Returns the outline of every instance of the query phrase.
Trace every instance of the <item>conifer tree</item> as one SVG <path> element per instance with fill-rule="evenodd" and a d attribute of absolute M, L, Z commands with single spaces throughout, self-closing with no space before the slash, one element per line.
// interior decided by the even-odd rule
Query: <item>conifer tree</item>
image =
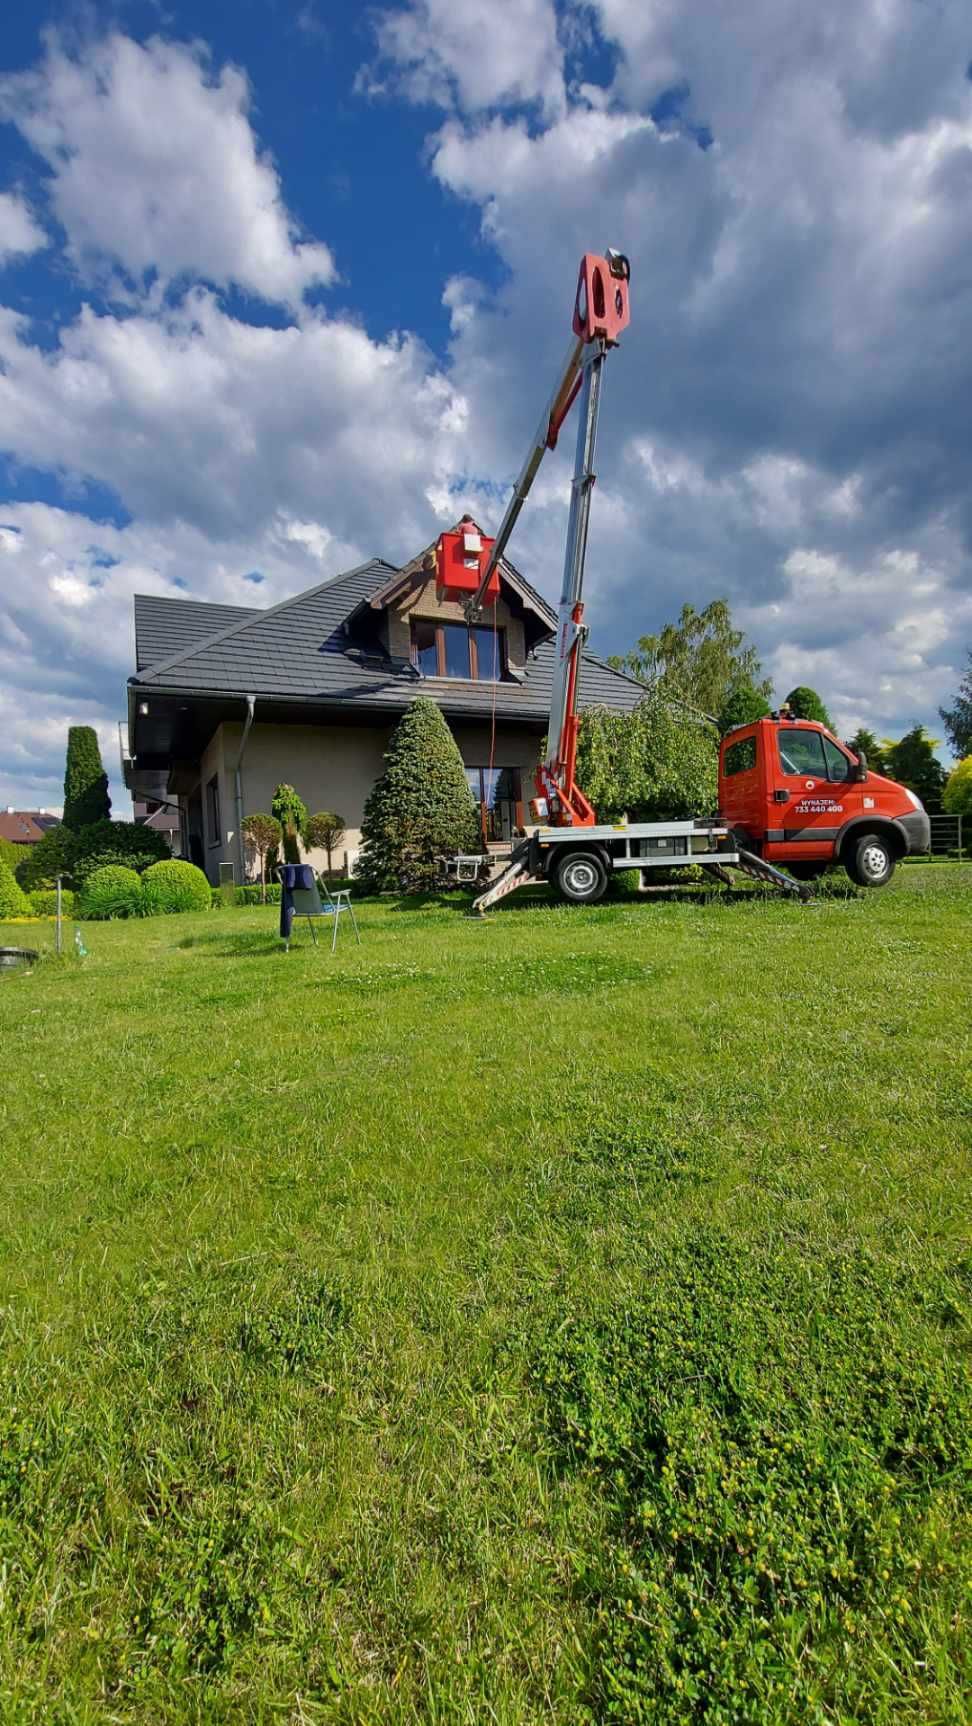
<path fill-rule="evenodd" d="M 91 726 L 78 725 L 69 727 L 64 786 L 63 825 L 74 831 L 110 817 L 111 804 L 108 789 L 108 779 L 103 767 L 96 733 Z"/>
<path fill-rule="evenodd" d="M 481 851 L 482 843 L 477 812 L 457 745 L 436 703 L 421 696 L 410 705 L 392 735 L 384 759 L 384 771 L 374 785 L 366 803 L 362 824 L 362 847 L 356 872 L 366 890 L 378 891 L 391 886 L 418 892 L 432 887 L 439 873 L 438 857 Z"/>

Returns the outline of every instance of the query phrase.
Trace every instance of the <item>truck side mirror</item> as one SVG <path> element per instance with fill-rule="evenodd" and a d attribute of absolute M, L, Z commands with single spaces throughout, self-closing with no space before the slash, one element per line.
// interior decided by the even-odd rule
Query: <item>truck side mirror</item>
<path fill-rule="evenodd" d="M 858 755 L 856 763 L 852 766 L 850 776 L 853 782 L 863 782 L 867 777 L 868 770 L 866 754 L 862 751 Z"/>

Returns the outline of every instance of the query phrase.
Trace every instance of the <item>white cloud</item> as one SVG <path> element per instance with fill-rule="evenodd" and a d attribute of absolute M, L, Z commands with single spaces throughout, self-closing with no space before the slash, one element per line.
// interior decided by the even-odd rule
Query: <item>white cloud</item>
<path fill-rule="evenodd" d="M 202 50 L 154 39 L 144 46 L 115 33 L 74 57 L 54 39 L 37 68 L 0 78 L 0 116 L 14 123 L 50 168 L 50 203 L 66 232 L 72 259 L 85 273 L 118 264 L 139 286 L 155 276 L 202 278 L 216 285 L 234 284 L 265 299 L 296 305 L 309 288 L 334 280 L 334 262 L 326 245 L 302 240 L 283 201 L 278 174 L 271 160 L 259 149 L 248 118 L 249 89 L 245 74 L 230 66 L 214 74 Z"/>
<path fill-rule="evenodd" d="M 112 488 L 143 522 L 186 522 L 211 537 L 259 536 L 282 509 L 299 519 L 326 520 L 336 547 L 368 535 L 369 549 L 408 554 L 412 535 L 422 541 L 426 488 L 450 468 L 455 432 L 465 413 L 461 397 L 418 342 L 406 338 L 374 343 L 360 328 L 307 313 L 300 325 L 281 329 L 254 326 L 228 315 L 211 295 L 199 290 L 172 312 L 115 317 L 85 308 L 51 353 L 32 345 L 26 322 L 0 310 L 0 442 L 23 461 L 95 480 Z"/>
<path fill-rule="evenodd" d="M 927 724 L 933 735 L 942 735 L 934 714 L 946 703 L 961 674 L 958 654 L 949 649 L 972 633 L 972 594 L 956 594 L 949 582 L 949 572 L 934 557 L 898 548 L 859 565 L 807 546 L 791 551 L 783 564 L 784 589 L 769 607 L 740 610 L 740 620 L 761 642 L 779 699 L 800 682 L 820 690 L 841 734 L 848 738 L 862 724 L 880 736 L 898 734 L 918 721 Z M 812 619 L 812 631 L 808 639 L 806 618 Z"/>
<path fill-rule="evenodd" d="M 44 247 L 47 241 L 44 231 L 35 220 L 23 199 L 12 193 L 0 193 L 0 269 L 13 258 L 29 255 Z"/>
<path fill-rule="evenodd" d="M 380 13 L 377 23 L 379 65 L 368 69 L 361 82 L 376 94 L 388 88 L 403 89 L 412 100 L 447 108 L 455 106 L 470 114 L 508 103 L 537 103 L 548 116 L 560 112 L 564 105 L 563 56 L 557 37 L 557 24 L 553 0 L 489 0 L 412 0 L 407 6 Z"/>

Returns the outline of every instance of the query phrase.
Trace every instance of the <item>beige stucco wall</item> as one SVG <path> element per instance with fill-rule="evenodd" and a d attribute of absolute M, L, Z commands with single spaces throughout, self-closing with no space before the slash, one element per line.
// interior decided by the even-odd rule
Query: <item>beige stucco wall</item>
<path fill-rule="evenodd" d="M 328 808 L 344 815 L 348 829 L 334 856 L 335 867 L 343 865 L 345 851 L 353 857 L 360 844 L 360 825 L 367 796 L 380 771 L 392 726 L 269 725 L 256 721 L 251 729 L 243 762 L 243 812 L 269 811 L 277 784 L 284 781 L 294 784 L 311 813 Z M 235 767 L 243 725 L 237 722 L 220 725 L 203 754 L 200 774 L 206 840 L 204 865 L 211 882 L 218 883 L 220 862 L 233 862 L 239 880 L 235 793 Z M 524 801 L 533 794 L 532 772 L 539 755 L 539 736 L 501 725 L 497 728 L 494 758 L 496 767 L 520 767 Z M 451 727 L 465 764 L 486 767 L 490 758 L 490 726 L 485 723 L 455 723 Z M 221 817 L 219 843 L 211 844 L 206 786 L 215 773 L 218 779 Z M 310 852 L 309 861 L 319 870 L 327 864 L 324 852 Z"/>

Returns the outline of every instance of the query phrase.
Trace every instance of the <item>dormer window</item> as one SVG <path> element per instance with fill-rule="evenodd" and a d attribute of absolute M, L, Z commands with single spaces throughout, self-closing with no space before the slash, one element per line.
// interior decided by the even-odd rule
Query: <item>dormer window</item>
<path fill-rule="evenodd" d="M 505 678 L 507 665 L 505 630 L 415 619 L 411 626 L 411 662 L 422 677 L 447 678 L 480 681 L 500 681 Z"/>

